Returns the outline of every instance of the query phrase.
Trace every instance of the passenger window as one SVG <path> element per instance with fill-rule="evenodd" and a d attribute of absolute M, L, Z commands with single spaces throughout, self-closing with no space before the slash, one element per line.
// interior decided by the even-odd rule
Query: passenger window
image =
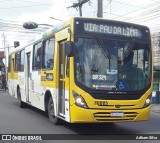
<path fill-rule="evenodd" d="M 16 72 L 19 71 L 19 67 L 20 63 L 19 64 L 20 60 L 20 52 L 17 52 L 15 55 L 15 70 Z"/>
<path fill-rule="evenodd" d="M 51 38 L 49 39 L 44 42 L 43 53 L 43 58 L 42 65 L 43 69 L 53 69 L 53 65 L 54 63 L 53 59 L 54 55 L 54 38 Z"/>
<path fill-rule="evenodd" d="M 23 49 L 20 53 L 20 71 L 24 71 L 24 63 L 25 55 L 25 51 Z"/>
<path fill-rule="evenodd" d="M 41 52 L 42 42 L 40 42 L 34 45 L 34 49 L 33 62 L 33 70 L 39 70 L 41 67 Z"/>

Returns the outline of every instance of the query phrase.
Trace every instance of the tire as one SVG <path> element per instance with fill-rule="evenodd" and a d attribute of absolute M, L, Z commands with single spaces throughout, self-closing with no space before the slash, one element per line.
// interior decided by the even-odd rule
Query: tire
<path fill-rule="evenodd" d="M 17 94 L 18 104 L 20 108 L 25 108 L 26 106 L 26 105 L 21 99 L 21 95 L 20 90 L 19 88 Z"/>
<path fill-rule="evenodd" d="M 57 117 L 55 116 L 55 112 L 54 105 L 52 97 L 51 96 L 48 102 L 47 108 L 48 112 L 48 116 L 51 123 L 55 125 L 57 125 L 61 124 L 61 120 Z"/>

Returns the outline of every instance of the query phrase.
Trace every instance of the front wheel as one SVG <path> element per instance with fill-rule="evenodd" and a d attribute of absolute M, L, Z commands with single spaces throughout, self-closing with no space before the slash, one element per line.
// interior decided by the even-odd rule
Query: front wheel
<path fill-rule="evenodd" d="M 47 108 L 48 108 L 48 113 L 49 119 L 51 122 L 51 123 L 56 125 L 60 124 L 60 119 L 59 118 L 55 116 L 55 112 L 54 105 L 52 97 L 50 97 Z"/>

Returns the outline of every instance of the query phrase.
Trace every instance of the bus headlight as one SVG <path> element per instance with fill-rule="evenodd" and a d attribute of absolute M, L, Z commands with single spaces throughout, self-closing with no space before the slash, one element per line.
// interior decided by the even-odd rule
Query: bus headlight
<path fill-rule="evenodd" d="M 83 97 L 75 92 L 73 90 L 73 95 L 75 99 L 75 104 L 80 107 L 84 108 L 88 108 L 88 107 Z"/>
<path fill-rule="evenodd" d="M 149 106 L 151 103 L 151 95 L 149 96 L 148 97 L 145 102 L 144 107 L 143 105 L 144 108 Z"/>

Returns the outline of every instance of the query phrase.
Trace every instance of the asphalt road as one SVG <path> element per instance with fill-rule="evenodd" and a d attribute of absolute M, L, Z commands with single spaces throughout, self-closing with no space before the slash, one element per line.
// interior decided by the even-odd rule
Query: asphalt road
<path fill-rule="evenodd" d="M 81 135 L 83 140 L 83 136 L 87 136 L 86 134 L 95 134 L 89 139 L 92 139 L 84 142 L 86 142 L 91 143 L 89 142 L 96 143 L 109 142 L 111 143 L 116 142 L 118 143 L 123 141 L 115 140 L 116 141 L 111 140 L 108 141 L 104 140 L 97 140 L 91 141 L 94 136 L 93 140 L 94 138 L 95 140 L 95 136 L 99 136 L 103 134 L 111 134 L 115 135 L 120 134 L 160 134 L 160 114 L 152 112 L 151 111 L 151 116 L 149 121 L 139 122 L 134 122 L 116 123 L 112 125 L 106 124 L 72 124 L 64 123 L 63 125 L 59 125 L 57 126 L 50 123 L 48 118 L 46 114 L 43 112 L 35 108 L 31 107 L 26 108 L 22 109 L 18 107 L 17 101 L 7 93 L 4 93 L 0 91 L 0 134 L 60 134 L 58 135 L 65 134 L 70 134 L 74 135 L 79 134 L 84 134 L 86 135 Z M 159 141 L 144 140 L 140 142 L 150 143 L 151 142 L 160 143 L 160 139 Z M 63 138 L 63 135 L 61 140 L 54 140 L 49 142 L 61 142 L 62 142 Z M 82 142 L 82 140 L 75 140 L 77 141 L 72 141 L 74 142 Z M 68 143 L 72 142 L 68 140 L 67 140 L 63 142 Z M 138 141 L 136 140 L 132 141 L 128 141 L 133 143 Z M 126 140 L 122 142 L 125 143 L 129 143 Z M 44 142 L 48 142 L 49 141 L 42 141 Z M 11 141 L 14 142 L 16 141 Z M 23 141 L 26 142 L 28 141 Z"/>

